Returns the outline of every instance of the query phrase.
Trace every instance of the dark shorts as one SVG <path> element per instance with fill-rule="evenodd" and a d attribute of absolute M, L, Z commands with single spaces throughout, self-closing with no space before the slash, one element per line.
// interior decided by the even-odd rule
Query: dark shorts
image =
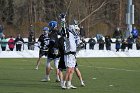
<path fill-rule="evenodd" d="M 75 66 L 77 69 L 78 66 L 77 61 Z"/>
<path fill-rule="evenodd" d="M 60 57 L 59 66 L 58 64 L 58 69 L 62 71 L 62 70 L 66 70 L 66 68 L 64 60 L 64 55 Z"/>

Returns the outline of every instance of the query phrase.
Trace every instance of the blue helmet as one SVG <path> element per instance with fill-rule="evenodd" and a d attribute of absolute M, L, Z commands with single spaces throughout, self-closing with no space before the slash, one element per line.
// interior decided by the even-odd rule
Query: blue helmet
<path fill-rule="evenodd" d="M 48 25 L 52 28 L 58 27 L 57 26 L 57 22 L 55 21 L 50 21 Z"/>
<path fill-rule="evenodd" d="M 44 27 L 43 30 L 44 31 L 49 31 L 49 28 L 48 27 Z"/>

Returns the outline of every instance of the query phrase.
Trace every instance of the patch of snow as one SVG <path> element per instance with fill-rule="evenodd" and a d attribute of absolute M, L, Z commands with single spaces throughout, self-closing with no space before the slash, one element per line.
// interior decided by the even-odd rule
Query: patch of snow
<path fill-rule="evenodd" d="M 128 50 L 126 49 L 123 53 L 121 50 L 118 52 L 117 53 L 115 49 L 115 45 L 113 42 L 111 45 L 111 51 L 107 51 L 105 47 L 104 50 L 99 50 L 99 44 L 95 44 L 94 50 L 89 50 L 89 44 L 87 44 L 86 49 L 85 51 L 85 49 L 81 50 L 77 53 L 77 57 L 140 57 L 140 50 L 136 50 L 136 46 L 137 45 L 133 44 L 133 48 L 132 50 Z M 38 58 L 39 54 L 39 49 L 36 45 L 34 50 L 28 50 L 27 44 L 24 44 L 24 48 L 22 45 L 22 51 L 16 51 L 14 47 L 14 51 L 9 51 L 8 47 L 7 45 L 6 51 L 1 51 L 1 47 L 0 50 L 0 58 Z M 23 39 L 26 41 L 27 41 L 27 39 Z"/>

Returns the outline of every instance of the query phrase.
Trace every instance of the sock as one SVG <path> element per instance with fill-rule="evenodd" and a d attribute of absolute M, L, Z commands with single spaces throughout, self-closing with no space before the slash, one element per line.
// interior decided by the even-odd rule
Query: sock
<path fill-rule="evenodd" d="M 84 84 L 83 80 L 82 82 L 81 80 L 81 84 Z"/>
<path fill-rule="evenodd" d="M 61 85 L 64 81 L 62 81 L 64 80 L 60 81 Z"/>
<path fill-rule="evenodd" d="M 47 80 L 49 77 L 49 75 L 46 75 Z"/>
<path fill-rule="evenodd" d="M 59 75 L 57 75 L 56 78 L 56 80 L 60 81 Z"/>
<path fill-rule="evenodd" d="M 63 81 L 63 85 L 65 86 L 66 85 L 66 81 Z"/>
<path fill-rule="evenodd" d="M 71 85 L 71 81 L 68 81 L 67 84 L 67 86 L 70 86 Z"/>
<path fill-rule="evenodd" d="M 80 80 L 81 83 L 83 83 L 83 80 Z"/>

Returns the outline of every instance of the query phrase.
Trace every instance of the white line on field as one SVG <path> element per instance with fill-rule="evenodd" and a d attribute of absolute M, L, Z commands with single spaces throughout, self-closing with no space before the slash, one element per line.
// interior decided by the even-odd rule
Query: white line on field
<path fill-rule="evenodd" d="M 105 69 L 118 70 L 131 72 L 140 72 L 136 70 L 124 69 L 115 68 L 105 67 L 100 67 L 90 66 L 85 66 L 86 67 L 100 68 Z M 78 65 L 80 66 L 84 66 L 85 65 Z"/>

